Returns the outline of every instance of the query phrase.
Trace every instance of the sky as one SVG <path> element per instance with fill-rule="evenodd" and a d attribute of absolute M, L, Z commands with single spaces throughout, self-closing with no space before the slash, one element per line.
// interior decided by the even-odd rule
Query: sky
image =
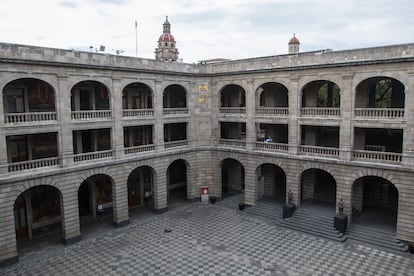
<path fill-rule="evenodd" d="M 175 39 L 180 53 L 179 57 L 186 63 L 196 63 L 201 60 L 217 58 L 239 59 L 284 54 L 288 52 L 288 42 L 294 33 L 300 41 L 300 52 L 325 49 L 340 50 L 398 44 L 414 42 L 414 3 L 410 0 L 254 0 L 176 0 L 172 1 L 148 0 L 0 0 L 0 42 L 89 51 L 104 45 L 105 53 L 153 59 L 158 39 L 162 32 L 162 25 L 167 15 L 171 26 L 171 32 Z M 136 41 L 139 46 L 136 54 Z"/>

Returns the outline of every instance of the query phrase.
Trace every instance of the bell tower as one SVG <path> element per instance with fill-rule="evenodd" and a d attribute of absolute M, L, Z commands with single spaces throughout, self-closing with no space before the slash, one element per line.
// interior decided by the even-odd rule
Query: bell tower
<path fill-rule="evenodd" d="M 174 38 L 171 34 L 171 26 L 168 20 L 168 16 L 167 15 L 165 21 L 163 24 L 163 33 L 159 38 L 158 42 L 158 46 L 155 50 L 155 56 L 156 60 L 163 61 L 168 61 L 172 62 L 177 61 L 179 52 L 177 48 L 176 47 L 176 42 Z"/>
<path fill-rule="evenodd" d="M 289 46 L 288 51 L 289 54 L 298 54 L 299 52 L 299 47 L 300 43 L 298 39 L 294 36 L 296 35 L 294 33 L 293 36 L 289 41 L 288 46 Z"/>

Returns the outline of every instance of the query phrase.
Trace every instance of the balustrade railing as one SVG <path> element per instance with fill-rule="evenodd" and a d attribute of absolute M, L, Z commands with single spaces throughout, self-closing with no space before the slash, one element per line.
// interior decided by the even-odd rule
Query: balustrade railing
<path fill-rule="evenodd" d="M 188 108 L 164 108 L 163 110 L 163 114 L 166 115 L 179 115 L 188 114 Z"/>
<path fill-rule="evenodd" d="M 353 152 L 353 156 L 354 160 L 367 161 L 373 161 L 389 163 L 398 163 L 402 162 L 402 154 L 400 153 L 386 152 L 373 151 L 359 150 L 354 150 Z"/>
<path fill-rule="evenodd" d="M 228 146 L 233 147 L 245 148 L 246 146 L 246 142 L 245 140 L 227 139 L 220 139 L 219 142 L 220 145 Z"/>
<path fill-rule="evenodd" d="M 144 145 L 138 146 L 128 147 L 124 149 L 124 154 L 126 155 L 136 153 L 146 152 L 153 151 L 155 150 L 155 146 L 154 144 L 150 144 L 148 145 Z"/>
<path fill-rule="evenodd" d="M 220 109 L 220 113 L 231 114 L 245 114 L 246 112 L 246 108 L 244 107 L 221 107 Z"/>
<path fill-rule="evenodd" d="M 187 146 L 188 144 L 188 140 L 179 140 L 177 141 L 165 142 L 164 146 L 166 149 L 176 147 Z"/>
<path fill-rule="evenodd" d="M 336 117 L 340 116 L 340 108 L 320 107 L 302 107 L 301 110 L 301 116 L 306 117 Z"/>
<path fill-rule="evenodd" d="M 267 142 L 256 142 L 255 147 L 260 150 L 278 152 L 287 152 L 288 150 L 288 144 L 279 143 Z"/>
<path fill-rule="evenodd" d="M 152 109 L 123 109 L 123 117 L 142 117 L 140 118 L 154 117 L 154 110 Z"/>
<path fill-rule="evenodd" d="M 299 153 L 303 155 L 319 156 L 324 157 L 339 157 L 339 150 L 338 148 L 328 147 L 315 146 L 305 145 L 300 145 L 299 148 Z"/>
<path fill-rule="evenodd" d="M 49 158 L 40 159 L 25 161 L 12 163 L 8 164 L 8 171 L 11 172 L 26 170 L 40 168 L 44 167 L 48 167 L 59 166 L 60 164 L 60 157 L 53 157 Z"/>
<path fill-rule="evenodd" d="M 56 121 L 57 119 L 57 112 L 28 112 L 26 113 L 8 113 L 4 114 L 4 119 L 6 124 L 23 123 L 39 122 L 52 121 Z"/>
<path fill-rule="evenodd" d="M 112 116 L 112 111 L 110 110 L 83 110 L 81 111 L 73 111 L 71 112 L 71 116 L 72 120 L 81 120 L 100 119 L 110 119 Z"/>
<path fill-rule="evenodd" d="M 287 107 L 260 107 L 256 109 L 256 113 L 257 115 L 274 116 L 288 116 L 289 114 L 289 108 Z"/>
<path fill-rule="evenodd" d="M 104 151 L 100 151 L 92 152 L 77 154 L 74 155 L 74 162 L 79 162 L 93 160 L 99 159 L 112 158 L 113 154 L 113 151 L 111 150 L 106 150 Z"/>
<path fill-rule="evenodd" d="M 382 118 L 386 119 L 403 118 L 404 116 L 404 108 L 355 108 L 355 117 L 368 118 Z"/>

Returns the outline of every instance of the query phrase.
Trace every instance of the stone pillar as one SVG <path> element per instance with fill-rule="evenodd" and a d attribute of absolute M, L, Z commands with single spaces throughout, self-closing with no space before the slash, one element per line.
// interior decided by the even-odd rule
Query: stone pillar
<path fill-rule="evenodd" d="M 186 138 L 189 142 L 189 146 L 193 147 L 197 145 L 197 134 L 195 130 L 199 127 L 196 125 L 198 116 L 195 116 L 195 105 L 197 94 L 197 83 L 193 82 L 190 82 L 188 88 L 187 95 L 187 102 L 188 114 L 190 114 L 189 119 L 186 125 Z"/>
<path fill-rule="evenodd" d="M 294 160 L 290 160 L 288 167 L 288 170 L 284 173 L 286 173 L 286 190 L 285 201 L 287 204 L 288 200 L 288 196 L 289 190 L 292 192 L 293 196 L 293 201 L 292 203 L 296 205 L 300 205 L 301 191 L 301 172 L 302 174 L 301 167 L 299 161 Z"/>
<path fill-rule="evenodd" d="M 289 91 L 288 90 L 289 109 L 288 132 L 289 155 L 293 155 L 293 156 L 297 155 L 298 151 L 298 146 L 301 142 L 300 127 L 298 121 L 300 114 L 301 99 L 300 98 L 301 94 L 299 90 L 297 77 L 290 79 L 290 86 L 288 87 Z"/>
<path fill-rule="evenodd" d="M 73 140 L 72 131 L 70 125 L 72 120 L 71 117 L 71 94 L 70 88 L 68 82 L 68 77 L 65 75 L 59 75 L 58 78 L 58 90 L 54 92 L 56 92 L 56 109 L 58 117 L 58 121 L 60 122 L 60 134 L 58 139 L 59 147 L 59 152 L 62 159 L 62 166 L 65 167 L 73 165 Z"/>
<path fill-rule="evenodd" d="M 79 211 L 78 200 L 78 191 L 76 183 L 72 183 L 65 186 L 66 187 L 70 187 L 72 189 L 62 190 L 62 194 L 60 200 L 61 208 L 62 238 L 62 242 L 66 245 L 72 244 L 76 242 L 81 240 L 80 225 Z"/>
<path fill-rule="evenodd" d="M 253 84 L 254 83 L 252 80 L 248 80 L 247 83 L 247 90 L 245 94 L 246 99 L 246 149 L 251 150 L 255 147 L 256 137 L 256 131 L 254 118 L 255 112 L 255 98 Z"/>
<path fill-rule="evenodd" d="M 115 152 L 115 158 L 118 159 L 122 158 L 124 154 L 124 145 L 122 121 L 123 116 L 122 111 L 122 89 L 120 79 L 114 78 L 112 81 L 112 98 L 111 96 L 112 102 L 111 109 L 113 113 L 114 122 L 114 126 L 111 133 L 112 137 L 112 148 Z"/>
<path fill-rule="evenodd" d="M 7 173 L 8 171 L 7 149 L 6 136 L 2 130 L 0 133 L 0 150 L 3 154 L 0 155 L 0 174 Z M 7 113 L 4 109 L 3 96 L 1 96 L 0 99 L 0 114 L 4 114 Z M 0 128 L 1 128 L 5 126 L 4 119 L 0 119 Z M 4 89 L 2 92 L 4 93 Z"/>
<path fill-rule="evenodd" d="M 18 256 L 16 238 L 15 231 L 14 214 L 13 212 L 15 196 L 10 196 L 10 187 L 3 186 L 0 190 L 0 195 L 2 195 L 2 200 L 0 200 L 0 258 L 0 268 L 18 262 Z"/>
<path fill-rule="evenodd" d="M 210 146 L 212 138 L 212 113 L 211 109 L 212 103 L 212 88 L 210 87 L 208 82 L 200 82 L 194 84 L 196 91 L 196 96 L 194 99 L 194 110 L 190 111 L 190 114 L 194 114 L 196 116 L 191 116 L 192 124 L 197 127 L 192 128 L 190 132 L 193 136 L 190 138 L 195 139 L 191 146 Z"/>
<path fill-rule="evenodd" d="M 7 173 L 8 171 L 8 167 L 7 152 L 7 148 L 6 135 L 3 133 L 5 132 L 0 132 L 0 152 L 5 153 L 0 155 L 0 174 Z"/>
<path fill-rule="evenodd" d="M 167 185 L 166 172 L 166 168 L 157 168 L 156 179 L 154 185 L 154 212 L 157 213 L 162 213 L 167 211 L 168 209 L 168 205 L 167 201 L 168 195 Z"/>
<path fill-rule="evenodd" d="M 220 98 L 221 100 L 219 88 L 220 89 L 219 85 L 215 82 L 211 82 L 210 85 L 210 90 L 211 98 L 210 102 L 211 106 L 210 110 L 211 122 L 211 133 L 210 131 L 211 138 L 210 145 L 213 146 L 217 146 L 221 137 L 220 122 Z M 217 96 L 212 97 L 214 96 L 213 95 L 219 95 Z"/>
<path fill-rule="evenodd" d="M 248 164 L 245 164 L 245 204 L 250 205 L 256 205 L 256 200 L 257 186 L 256 181 L 257 177 L 255 171 L 255 169 L 250 167 Z"/>
<path fill-rule="evenodd" d="M 164 149 L 164 122 L 163 115 L 163 100 L 162 81 L 157 80 L 155 83 L 154 100 L 154 109 L 156 122 L 154 128 L 154 142 L 156 151 L 160 151 Z"/>
<path fill-rule="evenodd" d="M 338 214 L 339 208 L 338 204 L 342 198 L 342 200 L 344 205 L 343 215 L 348 217 L 348 222 L 349 222 L 352 216 L 352 184 L 347 183 L 345 179 L 337 178 L 336 179 L 336 205 L 335 214 Z"/>
<path fill-rule="evenodd" d="M 129 224 L 130 220 L 129 221 L 128 198 L 128 191 L 127 184 L 128 174 L 124 173 L 117 176 L 112 185 L 113 205 L 113 224 L 118 227 L 124 226 Z"/>
<path fill-rule="evenodd" d="M 401 196 L 402 195 L 407 195 L 411 193 L 410 184 L 414 182 L 414 175 L 411 173 L 404 184 L 402 185 L 399 191 L 400 197 L 399 196 L 398 210 L 397 221 L 396 238 L 406 241 L 414 241 L 414 209 L 412 201 L 409 197 Z M 401 188 L 406 187 L 408 188 Z"/>
<path fill-rule="evenodd" d="M 352 184 L 353 188 L 352 191 L 351 210 L 352 208 L 352 207 L 360 211 L 362 211 L 363 207 L 363 192 L 364 184 L 362 179 L 358 179 L 360 180 L 356 180 L 356 182 Z"/>
<path fill-rule="evenodd" d="M 413 132 L 414 126 L 414 98 L 412 93 L 406 93 L 409 92 L 409 88 L 405 92 L 405 112 L 406 126 L 403 132 L 403 162 L 404 167 L 412 168 L 414 161 L 414 130 Z M 410 73 L 408 76 L 408 86 L 405 87 L 414 87 L 414 73 Z"/>
<path fill-rule="evenodd" d="M 352 103 L 355 98 L 352 87 L 352 76 L 343 76 L 342 81 L 343 79 L 342 87 L 340 93 L 340 114 L 342 119 L 341 121 L 339 137 L 339 146 L 341 159 L 349 161 L 352 157 L 352 151 L 351 153 L 352 145 L 352 120 L 353 116 L 352 109 L 353 105 Z"/>

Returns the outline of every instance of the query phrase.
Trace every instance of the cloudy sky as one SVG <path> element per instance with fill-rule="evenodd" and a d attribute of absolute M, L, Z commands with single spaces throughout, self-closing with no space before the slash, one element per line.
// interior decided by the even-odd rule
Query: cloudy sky
<path fill-rule="evenodd" d="M 162 25 L 167 15 L 183 61 L 191 63 L 210 58 L 223 58 L 238 59 L 287 53 L 287 43 L 294 32 L 301 43 L 301 51 L 309 51 L 323 49 L 337 50 L 414 42 L 414 4 L 412 0 L 258 0 L 177 0 L 171 1 L 149 0 L 0 0 L 0 42 L 23 44 L 89 51 L 89 46 L 106 45 L 106 53 L 114 53 L 118 50 L 123 50 L 122 55 L 136 56 L 135 19 L 138 23 L 138 57 L 154 58 L 154 49 L 162 32 Z"/>

